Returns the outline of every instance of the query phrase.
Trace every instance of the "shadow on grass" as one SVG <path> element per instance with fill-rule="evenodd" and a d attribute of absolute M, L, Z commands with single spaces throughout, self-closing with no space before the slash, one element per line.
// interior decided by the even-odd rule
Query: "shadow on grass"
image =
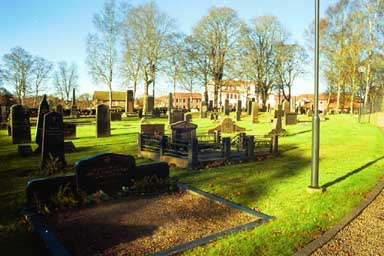
<path fill-rule="evenodd" d="M 281 156 L 270 158 L 264 161 L 256 162 L 249 162 L 240 164 L 223 166 L 215 168 L 205 169 L 198 171 L 186 171 L 176 174 L 176 178 L 185 183 L 195 186 L 204 191 L 212 193 L 243 205 L 254 205 L 258 198 L 265 195 L 278 188 L 280 184 L 288 182 L 287 180 L 305 171 L 310 165 L 311 159 L 303 156 L 304 151 L 299 149 L 294 145 L 284 145 L 285 148 L 292 151 L 288 154 L 282 154 Z"/>
<path fill-rule="evenodd" d="M 311 129 L 307 130 L 306 130 L 294 133 L 286 135 L 286 137 L 293 136 L 305 133 L 311 132 L 313 130 Z"/>
<path fill-rule="evenodd" d="M 344 180 L 353 175 L 360 172 L 361 171 L 372 165 L 377 162 L 383 159 L 384 159 L 384 156 L 383 156 L 369 162 L 362 166 L 350 172 L 345 175 L 338 178 L 332 181 L 327 183 L 322 186 L 321 187 L 325 189 Z"/>

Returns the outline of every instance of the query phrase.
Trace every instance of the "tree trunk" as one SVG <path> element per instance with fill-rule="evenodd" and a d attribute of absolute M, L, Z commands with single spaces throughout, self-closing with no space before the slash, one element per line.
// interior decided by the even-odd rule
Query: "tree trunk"
<path fill-rule="evenodd" d="M 351 94 L 350 110 L 350 114 L 351 114 L 355 113 L 353 111 L 354 99 L 355 91 L 353 88 Z"/>
<path fill-rule="evenodd" d="M 336 106 L 336 110 L 335 114 L 338 114 L 339 113 L 340 103 L 341 87 L 340 82 L 338 82 L 337 89 L 337 97 Z"/>
<path fill-rule="evenodd" d="M 112 109 L 112 87 L 113 86 L 109 85 L 109 108 Z"/>
<path fill-rule="evenodd" d="M 218 85 L 216 81 L 214 83 L 214 107 L 217 108 L 219 107 L 218 102 L 218 95 L 219 97 L 218 93 L 219 95 L 218 89 Z"/>
<path fill-rule="evenodd" d="M 136 102 L 136 94 L 137 86 L 137 82 L 138 81 L 134 80 L 133 87 L 133 96 L 134 106 Z"/>
<path fill-rule="evenodd" d="M 148 108 L 148 97 L 149 85 L 150 85 L 149 81 L 144 81 L 144 89 L 143 106 L 143 114 L 147 114 Z"/>

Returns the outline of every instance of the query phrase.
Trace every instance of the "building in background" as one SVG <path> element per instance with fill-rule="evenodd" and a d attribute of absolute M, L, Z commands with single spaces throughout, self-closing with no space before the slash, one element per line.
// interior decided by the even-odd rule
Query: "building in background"
<path fill-rule="evenodd" d="M 177 93 L 172 94 L 173 98 L 173 108 L 184 109 L 199 109 L 202 99 L 202 95 L 203 94 L 199 93 L 179 92 L 175 92 Z M 160 96 L 155 99 L 155 106 L 158 107 L 168 107 L 168 99 L 169 95 L 164 95 L 166 96 Z"/>
<path fill-rule="evenodd" d="M 222 82 L 223 84 L 218 93 L 218 99 L 219 105 L 224 105 L 225 100 L 228 99 L 230 107 L 235 108 L 236 104 L 237 104 L 238 100 L 241 100 L 243 108 L 246 108 L 247 101 L 257 98 L 256 91 L 256 84 L 253 82 L 241 80 L 223 80 Z M 207 86 L 208 94 L 208 100 L 214 102 L 214 85 L 213 81 L 210 81 Z M 278 96 L 274 95 L 275 94 L 270 94 L 267 100 L 266 104 L 273 108 L 278 102 Z M 260 106 L 262 103 L 261 96 L 258 100 Z"/>
<path fill-rule="evenodd" d="M 125 105 L 127 93 L 126 91 L 113 91 L 112 94 L 112 107 L 121 108 L 125 108 Z M 92 105 L 95 106 L 99 104 L 104 104 L 109 105 L 109 92 L 107 91 L 94 91 L 92 101 Z"/>
<path fill-rule="evenodd" d="M 336 112 L 337 102 L 337 94 L 333 94 L 329 95 L 328 93 L 320 93 L 319 96 L 319 111 L 322 112 L 327 109 L 330 111 Z M 313 94 L 303 94 L 296 97 L 297 105 L 305 110 L 312 109 L 313 103 Z M 348 113 L 350 112 L 351 94 L 340 94 L 339 112 Z M 357 112 L 362 101 L 362 100 L 355 96 L 353 103 L 354 112 Z M 329 105 L 328 103 L 329 100 Z"/>

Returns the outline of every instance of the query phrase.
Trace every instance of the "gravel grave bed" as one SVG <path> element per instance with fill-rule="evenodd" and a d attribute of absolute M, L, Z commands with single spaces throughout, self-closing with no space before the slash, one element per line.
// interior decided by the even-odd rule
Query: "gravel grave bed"
<path fill-rule="evenodd" d="M 322 247 L 316 250 L 312 255 L 316 256 L 329 255 L 384 255 L 384 191 L 382 191 L 377 197 L 368 207 L 364 209 L 362 213 L 350 223 L 337 233 L 335 237 L 333 238 Z"/>
<path fill-rule="evenodd" d="M 70 252 L 74 255 L 147 255 L 153 253 L 225 230 L 243 224 L 261 219 L 260 218 L 218 202 L 186 191 L 177 193 L 163 194 L 158 196 L 129 198 L 100 204 L 90 208 L 85 208 L 74 211 L 58 212 L 51 215 L 47 221 L 47 225 Z"/>

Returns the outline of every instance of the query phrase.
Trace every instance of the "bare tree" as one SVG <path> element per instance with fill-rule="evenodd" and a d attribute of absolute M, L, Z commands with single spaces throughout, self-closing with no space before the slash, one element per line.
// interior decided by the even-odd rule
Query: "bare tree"
<path fill-rule="evenodd" d="M 78 69 L 77 65 L 73 63 L 70 65 L 67 64 L 67 62 L 59 62 L 53 76 L 53 82 L 59 95 L 60 95 L 62 99 L 65 99 L 67 105 L 70 100 L 70 96 L 73 89 L 78 87 Z"/>
<path fill-rule="evenodd" d="M 141 47 L 140 47 L 133 42 L 131 42 L 129 38 L 125 36 L 125 51 L 123 54 L 123 59 L 122 63 L 120 67 L 121 71 L 120 73 L 123 79 L 123 82 L 128 89 L 130 87 L 130 83 L 132 82 L 133 94 L 134 100 L 136 97 L 137 87 L 142 71 L 142 62 L 143 56 Z"/>
<path fill-rule="evenodd" d="M 50 78 L 50 74 L 52 70 L 53 66 L 50 62 L 41 57 L 34 57 L 33 63 L 32 74 L 32 84 L 34 93 L 34 97 L 33 106 L 36 107 L 37 105 L 37 100 L 39 93 L 40 93 L 46 89 L 44 86 L 46 81 Z"/>
<path fill-rule="evenodd" d="M 11 52 L 3 56 L 3 67 L 0 74 L 3 81 L 7 84 L 14 87 L 18 100 L 20 104 L 24 104 L 24 99 L 30 89 L 30 80 L 32 72 L 33 64 L 33 56 L 21 47 L 11 48 Z"/>
<path fill-rule="evenodd" d="M 175 26 L 174 20 L 164 13 L 162 13 L 154 2 L 150 2 L 150 3 L 135 7 L 129 11 L 125 24 L 125 31 L 126 37 L 132 44 L 136 44 L 141 50 L 142 56 L 142 63 L 141 70 L 144 83 L 144 96 L 143 113 L 148 113 L 148 102 L 149 86 L 153 84 L 153 94 L 155 90 L 155 80 L 157 71 L 161 69 L 166 60 L 170 55 L 171 44 Z"/>
<path fill-rule="evenodd" d="M 213 80 L 214 86 L 214 103 L 217 108 L 219 105 L 219 91 L 222 86 L 222 81 L 225 75 L 226 70 L 233 60 L 238 48 L 238 39 L 240 34 L 240 30 L 243 25 L 234 9 L 223 7 L 221 8 L 212 8 L 206 16 L 201 19 L 193 29 L 193 38 L 199 42 L 203 54 L 206 54 L 209 60 L 209 64 L 208 68 L 210 76 Z"/>
<path fill-rule="evenodd" d="M 301 75 L 305 73 L 305 69 L 304 67 L 308 57 L 304 49 L 300 45 L 296 44 L 281 44 L 277 47 L 276 66 L 275 72 L 277 77 L 277 82 L 283 94 L 283 97 L 289 102 L 291 98 L 291 92 L 294 81 Z"/>
<path fill-rule="evenodd" d="M 275 16 L 261 16 L 253 19 L 247 29 L 242 33 L 243 35 L 241 42 L 243 49 L 242 58 L 243 66 L 247 66 L 246 74 L 250 79 L 256 83 L 256 95 L 261 95 L 263 109 L 266 109 L 266 104 L 268 97 L 277 81 L 276 74 L 275 75 L 276 70 L 278 51 L 279 47 L 286 42 L 288 35 L 282 25 Z"/>
<path fill-rule="evenodd" d="M 184 47 L 183 43 L 184 37 L 182 34 L 175 34 L 172 41 L 171 42 L 170 41 L 171 45 L 169 52 L 170 56 L 167 60 L 167 67 L 164 68 L 164 72 L 168 78 L 169 77 L 172 81 L 173 85 L 173 92 L 175 95 L 177 83 L 181 82 L 183 73 L 182 66 L 182 64 L 184 56 Z"/>
<path fill-rule="evenodd" d="M 184 65 L 187 65 L 182 69 L 184 70 L 182 76 L 185 81 L 187 76 L 192 76 L 189 80 L 195 80 L 200 86 L 204 86 L 204 92 L 205 90 L 203 101 L 208 103 L 208 97 L 207 99 L 208 91 L 208 85 L 210 74 L 210 63 L 209 54 L 204 50 L 206 50 L 201 42 L 196 38 L 192 36 L 187 36 L 184 41 Z M 185 74 L 185 70 L 189 70 L 187 69 L 191 70 L 189 74 Z"/>
<path fill-rule="evenodd" d="M 106 0 L 100 13 L 94 15 L 93 22 L 97 32 L 93 34 L 89 33 L 86 41 L 87 47 L 87 57 L 86 62 L 88 66 L 90 74 L 95 82 L 99 82 L 105 84 L 109 90 L 109 105 L 112 106 L 112 88 L 114 75 L 116 71 L 115 67 L 117 63 L 117 54 L 118 38 L 121 26 L 121 17 L 119 17 L 118 7 L 115 0 Z"/>

